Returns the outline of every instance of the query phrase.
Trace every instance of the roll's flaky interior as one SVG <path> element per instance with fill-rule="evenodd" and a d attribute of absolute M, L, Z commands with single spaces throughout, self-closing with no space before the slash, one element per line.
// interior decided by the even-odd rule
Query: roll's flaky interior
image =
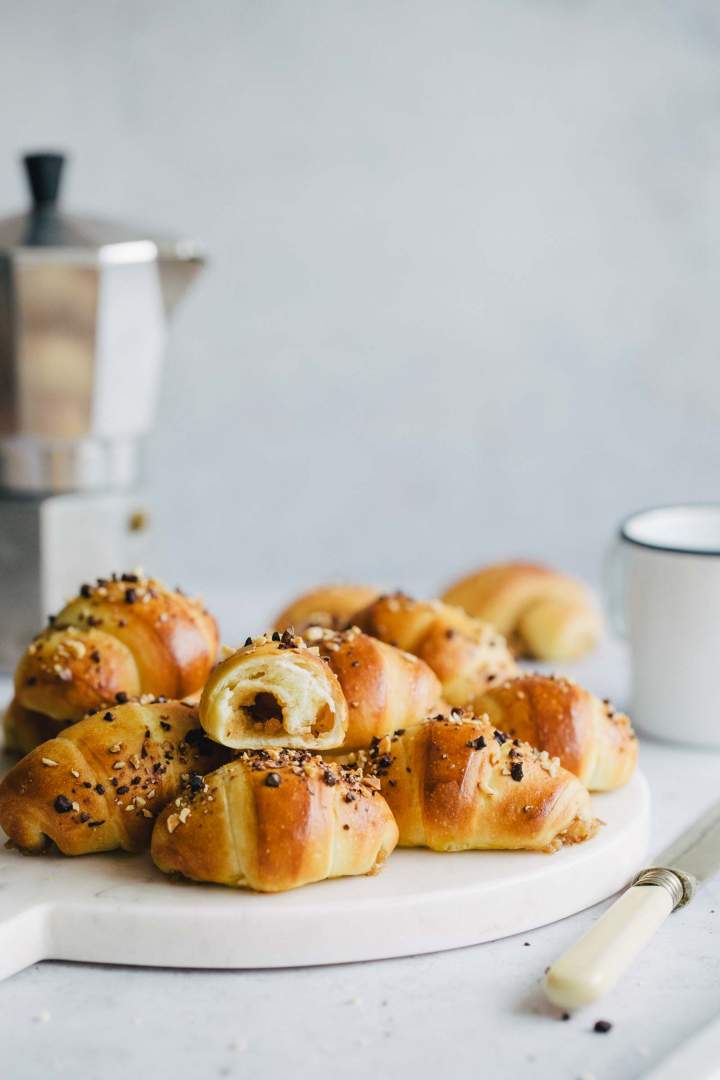
<path fill-rule="evenodd" d="M 309 648 L 302 639 L 287 633 L 253 639 L 217 666 L 211 675 L 203 692 L 200 704 L 201 723 L 211 737 L 226 746 L 236 749 L 255 749 L 271 746 L 318 750 L 335 748 L 343 743 L 348 724 L 347 705 L 337 678 L 315 648 Z"/>

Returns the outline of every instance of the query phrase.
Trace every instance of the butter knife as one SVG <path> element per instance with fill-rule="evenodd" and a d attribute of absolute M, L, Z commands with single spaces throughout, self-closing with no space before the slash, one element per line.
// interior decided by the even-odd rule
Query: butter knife
<path fill-rule="evenodd" d="M 596 1000 L 611 989 L 670 914 L 690 901 L 699 885 L 711 878 L 720 870 L 720 799 L 656 858 L 654 865 L 640 872 L 631 885 L 586 934 L 578 941 L 547 971 L 544 983 L 545 993 L 552 1003 L 566 1010 L 572 1010 Z"/>

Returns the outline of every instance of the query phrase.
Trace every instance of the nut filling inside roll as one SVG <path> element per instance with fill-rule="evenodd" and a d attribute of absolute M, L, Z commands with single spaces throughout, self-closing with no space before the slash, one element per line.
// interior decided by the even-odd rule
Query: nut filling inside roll
<path fill-rule="evenodd" d="M 241 677 L 228 679 L 220 696 L 228 714 L 226 734 L 236 740 L 248 734 L 282 735 L 284 731 L 291 735 L 310 735 L 317 737 L 331 730 L 335 719 L 335 710 L 331 694 L 322 681 L 292 660 L 278 657 L 271 669 L 262 657 L 243 666 Z"/>
<path fill-rule="evenodd" d="M 200 707 L 201 722 L 212 738 L 229 747 L 243 749 L 283 746 L 308 749 L 330 749 L 343 743 L 348 722 L 347 705 L 338 680 L 316 649 L 308 648 L 303 640 L 288 633 L 250 640 L 214 670 L 203 694 Z"/>

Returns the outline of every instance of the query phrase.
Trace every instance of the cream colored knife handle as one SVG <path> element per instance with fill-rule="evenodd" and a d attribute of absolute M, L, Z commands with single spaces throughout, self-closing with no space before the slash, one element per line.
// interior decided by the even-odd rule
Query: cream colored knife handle
<path fill-rule="evenodd" d="M 572 1010 L 594 1001 L 612 988 L 642 949 L 682 899 L 683 887 L 679 878 L 672 874 L 680 892 L 666 883 L 634 885 L 621 896 L 586 934 L 548 970 L 544 984 L 545 992 L 552 1003 L 566 1010 Z M 670 871 L 661 872 L 670 875 Z"/>

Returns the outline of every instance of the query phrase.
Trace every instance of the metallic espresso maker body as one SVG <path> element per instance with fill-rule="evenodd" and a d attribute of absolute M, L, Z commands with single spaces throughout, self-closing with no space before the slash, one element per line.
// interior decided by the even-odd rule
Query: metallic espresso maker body
<path fill-rule="evenodd" d="M 57 204 L 64 159 L 58 154 L 34 154 L 24 159 L 33 199 L 29 212 L 0 220 L 0 669 L 8 670 L 49 613 L 74 594 L 80 581 L 141 562 L 147 516 L 137 490 L 142 440 L 152 424 L 165 346 L 167 318 L 203 263 L 202 256 L 191 242 L 151 236 L 124 226 L 63 213 Z"/>

